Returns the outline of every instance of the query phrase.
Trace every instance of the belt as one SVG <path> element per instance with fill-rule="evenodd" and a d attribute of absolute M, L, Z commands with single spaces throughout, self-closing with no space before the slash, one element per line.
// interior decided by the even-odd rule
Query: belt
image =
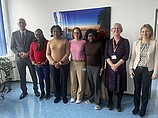
<path fill-rule="evenodd" d="M 136 67 L 139 69 L 148 69 L 148 67 L 138 66 Z"/>
<path fill-rule="evenodd" d="M 75 62 L 81 62 L 85 60 L 83 60 L 71 60 Z"/>

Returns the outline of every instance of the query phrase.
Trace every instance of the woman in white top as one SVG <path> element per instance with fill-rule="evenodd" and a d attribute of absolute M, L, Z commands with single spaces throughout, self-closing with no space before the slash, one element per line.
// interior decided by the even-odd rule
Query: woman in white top
<path fill-rule="evenodd" d="M 145 116 L 147 106 L 148 102 L 149 94 L 149 90 L 151 85 L 151 81 L 156 79 L 157 78 L 158 70 L 158 59 L 157 61 L 158 55 L 158 42 L 154 39 L 153 35 L 153 31 L 152 27 L 148 24 L 145 24 L 141 27 L 140 32 L 140 36 L 139 40 L 135 41 L 133 44 L 132 51 L 129 64 L 129 73 L 131 78 L 133 78 L 134 82 L 134 88 L 135 86 L 134 95 L 134 105 L 135 107 L 132 112 L 135 116 L 139 111 L 140 103 L 141 91 L 142 89 L 142 102 L 139 116 L 141 117 Z"/>

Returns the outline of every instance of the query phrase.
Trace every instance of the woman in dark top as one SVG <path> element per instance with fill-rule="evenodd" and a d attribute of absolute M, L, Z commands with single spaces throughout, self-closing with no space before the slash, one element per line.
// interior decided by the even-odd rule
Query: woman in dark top
<path fill-rule="evenodd" d="M 90 87 L 90 91 L 91 93 L 89 99 L 86 101 L 84 102 L 87 104 L 92 103 L 94 101 L 96 104 L 95 109 L 98 110 L 101 108 L 100 105 L 100 81 L 99 74 L 101 75 L 103 70 L 104 62 L 104 57 L 102 44 L 97 40 L 97 35 L 98 37 L 97 31 L 92 29 L 88 29 L 85 35 L 85 36 L 88 42 L 85 45 L 85 52 L 86 58 L 87 72 L 88 82 Z"/>
<path fill-rule="evenodd" d="M 126 91 L 127 87 L 127 80 L 126 65 L 126 61 L 128 60 L 130 48 L 129 43 L 129 41 L 120 36 L 120 34 L 123 30 L 121 24 L 119 23 L 115 23 L 111 30 L 113 34 L 113 38 L 107 41 L 105 47 L 105 52 L 106 68 L 105 72 L 106 82 L 106 88 L 107 86 L 109 100 L 108 105 L 109 110 L 112 110 L 113 108 L 113 93 L 116 92 L 117 96 L 117 103 L 116 108 L 118 112 L 121 112 L 121 101 L 123 96 L 123 92 Z"/>

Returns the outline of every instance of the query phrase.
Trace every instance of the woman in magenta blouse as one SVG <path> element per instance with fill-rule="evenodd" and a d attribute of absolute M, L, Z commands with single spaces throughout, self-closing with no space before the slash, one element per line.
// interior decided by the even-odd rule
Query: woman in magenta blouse
<path fill-rule="evenodd" d="M 49 69 L 49 65 L 48 61 L 46 57 L 46 50 L 47 42 L 48 42 L 45 38 L 41 29 L 37 29 L 35 32 L 35 38 L 36 38 L 35 42 L 32 42 L 30 46 L 30 59 L 35 68 L 35 69 L 37 72 L 39 80 L 40 87 L 41 91 L 41 96 L 40 94 L 39 100 L 43 100 L 44 98 L 48 99 L 50 95 L 50 81 L 49 72 L 50 74 Z M 46 92 L 45 94 L 44 85 L 44 80 L 45 78 L 46 88 Z"/>
<path fill-rule="evenodd" d="M 81 103 L 83 95 L 84 90 L 85 76 L 85 72 L 83 70 L 85 63 L 84 46 L 86 42 L 86 41 L 82 39 L 82 36 L 81 29 L 77 27 L 75 27 L 72 32 L 72 35 L 73 39 L 69 41 L 70 43 L 71 60 L 70 65 L 70 72 L 71 88 L 71 102 L 75 102 L 75 100 L 77 104 Z"/>

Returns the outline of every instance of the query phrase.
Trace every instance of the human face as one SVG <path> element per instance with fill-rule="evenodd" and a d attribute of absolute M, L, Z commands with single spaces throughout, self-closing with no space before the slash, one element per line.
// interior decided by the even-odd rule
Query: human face
<path fill-rule="evenodd" d="M 35 32 L 35 38 L 39 41 L 40 41 L 41 35 L 37 32 Z"/>
<path fill-rule="evenodd" d="M 73 32 L 74 39 L 75 39 L 79 40 L 80 34 L 79 30 L 77 29 L 76 28 Z"/>
<path fill-rule="evenodd" d="M 151 34 L 151 32 L 148 28 L 144 27 L 143 29 L 142 27 L 141 33 L 141 37 L 145 39 L 149 39 Z"/>
<path fill-rule="evenodd" d="M 52 32 L 54 38 L 59 38 L 61 35 L 61 33 L 59 29 L 55 27 Z"/>
<path fill-rule="evenodd" d="M 88 36 L 88 41 L 91 42 L 95 41 L 96 40 L 94 34 L 93 33 L 89 33 Z"/>
<path fill-rule="evenodd" d="M 18 24 L 19 27 L 21 31 L 24 31 L 25 29 L 26 23 L 24 19 L 19 19 Z"/>
<path fill-rule="evenodd" d="M 112 32 L 114 36 L 120 36 L 121 30 L 122 29 L 118 26 L 115 26 L 112 28 Z"/>

